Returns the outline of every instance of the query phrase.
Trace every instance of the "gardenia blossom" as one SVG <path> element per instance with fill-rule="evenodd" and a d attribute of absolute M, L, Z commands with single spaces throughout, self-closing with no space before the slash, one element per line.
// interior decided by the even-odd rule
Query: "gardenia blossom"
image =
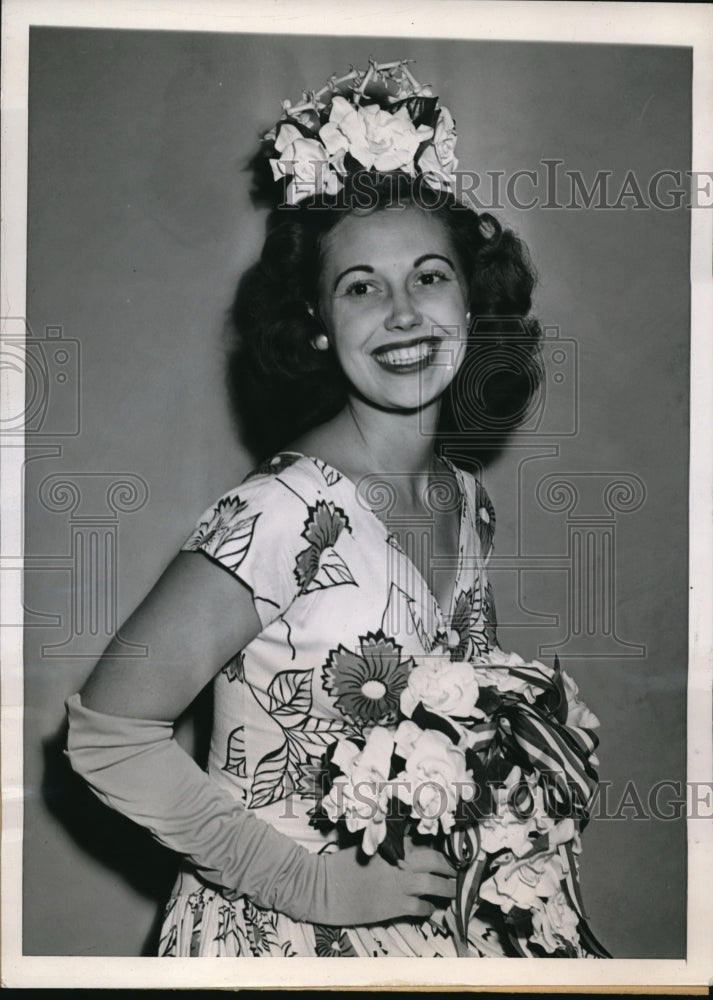
<path fill-rule="evenodd" d="M 343 154 L 330 155 L 322 143 L 315 139 L 305 138 L 295 126 L 288 123 L 281 126 L 275 140 L 275 149 L 280 155 L 279 159 L 273 157 L 270 161 L 275 181 L 286 176 L 293 177 L 286 191 L 287 203 L 293 205 L 306 198 L 321 194 L 335 195 L 343 185 L 338 175 L 345 173 L 343 162 Z"/>
<path fill-rule="evenodd" d="M 533 933 L 530 939 L 532 943 L 538 944 L 548 953 L 553 953 L 566 942 L 574 946 L 577 955 L 581 956 L 582 952 L 578 929 L 579 917 L 569 904 L 563 891 L 559 890 L 547 899 L 542 901 L 532 914 Z"/>
<path fill-rule="evenodd" d="M 476 705 L 479 693 L 478 683 L 472 665 L 466 662 L 452 662 L 448 656 L 430 656 L 416 659 L 416 666 L 409 674 L 407 686 L 401 694 L 400 704 L 402 713 L 410 719 L 419 702 L 428 710 L 444 716 L 451 716 L 463 718 L 474 717 L 483 718 L 484 714 Z"/>
<path fill-rule="evenodd" d="M 319 136 L 330 156 L 349 154 L 366 168 L 381 171 L 401 170 L 413 176 L 414 172 L 414 158 L 420 144 L 433 136 L 433 129 L 422 125 L 415 129 L 405 105 L 393 114 L 373 104 L 357 107 L 341 96 L 335 96 L 332 101 L 329 121 L 320 129 Z"/>
<path fill-rule="evenodd" d="M 579 697 L 579 690 L 577 685 L 567 672 L 561 671 L 568 706 L 567 725 L 574 727 L 591 729 L 599 727 L 600 723 L 598 718 Z"/>
<path fill-rule="evenodd" d="M 440 109 L 440 113 L 435 128 L 433 142 L 424 148 L 418 160 L 418 166 L 421 172 L 428 175 L 429 184 L 434 187 L 452 191 L 455 185 L 455 178 L 454 174 L 458 164 L 454 151 L 457 138 L 455 128 L 455 123 L 448 109 L 444 107 Z"/>
<path fill-rule="evenodd" d="M 405 768 L 392 782 L 394 793 L 405 803 L 412 807 L 411 816 L 419 819 L 417 830 L 423 834 L 436 834 L 440 825 L 445 833 L 450 832 L 454 824 L 454 815 L 459 798 L 463 797 L 464 789 L 472 783 L 472 777 L 466 769 L 464 751 L 440 731 L 422 730 L 415 724 L 407 720 L 401 723 L 395 734 L 395 752 L 406 760 Z"/>
<path fill-rule="evenodd" d="M 513 675 L 507 670 L 499 669 L 503 667 L 514 668 L 523 673 L 533 670 L 550 680 L 554 675 L 554 670 L 538 661 L 527 663 L 517 654 L 513 652 L 507 653 L 495 646 L 487 655 L 474 658 L 474 674 L 480 686 L 492 686 L 502 693 L 521 694 L 531 705 L 542 692 L 542 688 Z"/>
<path fill-rule="evenodd" d="M 566 870 L 560 857 L 552 853 L 541 853 L 522 860 L 516 858 L 512 855 L 504 855 L 504 862 L 500 864 L 493 876 L 480 886 L 480 898 L 493 903 L 507 913 L 515 906 L 525 910 L 540 906 L 542 900 L 550 897 L 560 889 Z"/>
<path fill-rule="evenodd" d="M 330 821 L 335 822 L 343 815 L 349 832 L 364 830 L 362 846 L 366 855 L 373 855 L 386 835 L 386 816 L 389 796 L 388 779 L 394 743 L 393 737 L 384 727 L 376 726 L 370 732 L 363 750 L 347 739 L 340 741 L 332 758 L 333 762 L 343 773 L 336 778 L 331 789 L 322 802 Z"/>
<path fill-rule="evenodd" d="M 573 819 L 567 818 L 557 821 L 546 814 L 542 788 L 538 784 L 538 774 L 528 774 L 524 780 L 530 792 L 530 801 L 526 808 L 518 808 L 514 795 L 516 786 L 523 781 L 520 767 L 515 765 L 502 787 L 492 789 L 495 805 L 493 813 L 481 820 L 478 827 L 480 834 L 482 849 L 490 854 L 496 854 L 505 849 L 518 858 L 528 855 L 539 836 L 548 835 L 548 852 L 560 845 L 574 840 L 576 831 Z"/>

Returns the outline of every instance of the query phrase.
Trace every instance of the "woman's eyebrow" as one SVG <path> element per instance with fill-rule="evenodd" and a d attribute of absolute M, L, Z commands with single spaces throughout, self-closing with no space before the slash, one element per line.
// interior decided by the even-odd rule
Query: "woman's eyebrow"
<path fill-rule="evenodd" d="M 429 259 L 437 259 L 442 260 L 448 264 L 454 271 L 455 269 L 453 262 L 447 257 L 438 253 L 429 253 L 421 256 L 414 261 L 413 267 L 416 268 Z"/>
<path fill-rule="evenodd" d="M 374 268 L 369 265 L 355 265 L 346 269 L 338 275 L 333 284 L 333 291 L 335 291 L 342 278 L 347 274 L 353 271 L 365 271 L 369 273 L 374 273 Z"/>

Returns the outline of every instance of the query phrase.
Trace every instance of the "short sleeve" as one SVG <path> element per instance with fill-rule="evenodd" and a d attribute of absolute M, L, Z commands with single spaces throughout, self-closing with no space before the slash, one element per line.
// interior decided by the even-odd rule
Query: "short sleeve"
<path fill-rule="evenodd" d="M 226 570 L 250 589 L 256 611 L 264 629 L 279 617 L 297 597 L 299 589 L 294 570 L 295 561 L 300 550 L 305 544 L 303 534 L 305 515 L 305 503 L 276 477 L 258 476 L 247 480 L 221 497 L 202 514 L 181 550 L 201 552 Z"/>

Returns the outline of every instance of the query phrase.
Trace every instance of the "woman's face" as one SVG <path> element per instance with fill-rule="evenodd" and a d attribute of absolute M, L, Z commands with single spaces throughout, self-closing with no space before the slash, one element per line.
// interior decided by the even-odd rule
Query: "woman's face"
<path fill-rule="evenodd" d="M 330 343 L 345 374 L 358 394 L 373 404 L 389 410 L 409 410 L 427 406 L 439 398 L 451 382 L 465 354 L 467 289 L 443 223 L 433 214 L 411 207 L 403 209 L 389 208 L 363 216 L 349 215 L 325 236 L 320 284 L 320 311 Z"/>

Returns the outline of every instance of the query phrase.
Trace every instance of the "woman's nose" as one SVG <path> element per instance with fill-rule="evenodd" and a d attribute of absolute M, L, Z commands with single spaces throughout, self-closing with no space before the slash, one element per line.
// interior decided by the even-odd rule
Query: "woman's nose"
<path fill-rule="evenodd" d="M 385 323 L 386 329 L 411 329 L 422 324 L 422 316 L 407 290 L 392 292 L 391 307 Z"/>

